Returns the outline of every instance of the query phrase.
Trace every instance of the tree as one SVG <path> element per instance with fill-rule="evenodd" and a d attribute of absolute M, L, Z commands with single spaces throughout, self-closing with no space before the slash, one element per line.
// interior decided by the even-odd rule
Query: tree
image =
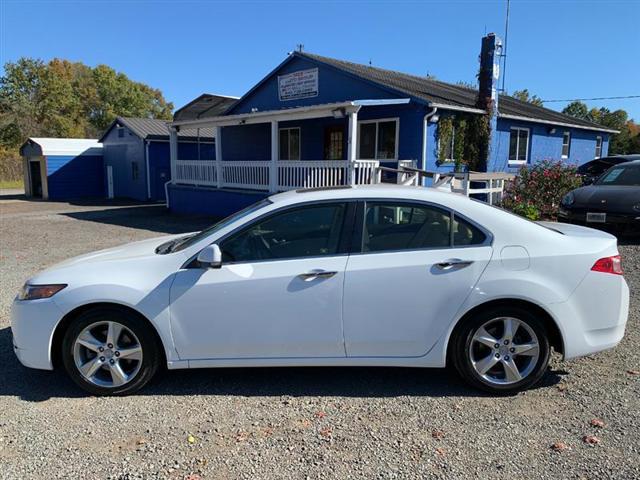
<path fill-rule="evenodd" d="M 587 120 L 589 116 L 589 111 L 587 105 L 580 101 L 573 101 L 566 106 L 562 111 L 562 113 L 575 117 L 580 119 Z"/>
<path fill-rule="evenodd" d="M 517 90 L 513 92 L 512 97 L 524 102 L 530 103 L 534 105 L 542 107 L 543 103 L 542 99 L 536 95 L 531 95 L 527 88 L 522 90 Z"/>
<path fill-rule="evenodd" d="M 100 135 L 116 116 L 131 116 L 151 118 L 170 119 L 173 105 L 165 100 L 161 92 L 145 84 L 135 81 L 105 65 L 94 67 L 55 58 L 46 64 L 38 59 L 22 58 L 14 62 L 5 63 L 5 74 L 0 79 L 0 147 L 15 149 L 29 136 L 78 137 L 94 138 Z"/>

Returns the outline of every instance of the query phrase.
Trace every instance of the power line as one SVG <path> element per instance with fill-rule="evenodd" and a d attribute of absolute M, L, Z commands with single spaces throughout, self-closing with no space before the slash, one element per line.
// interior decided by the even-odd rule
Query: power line
<path fill-rule="evenodd" d="M 545 103 L 556 102 L 564 102 L 581 101 L 600 100 L 621 99 L 625 99 L 640 98 L 640 95 L 631 95 L 627 96 L 618 96 L 604 97 L 582 98 L 566 99 L 562 99 L 540 100 Z"/>

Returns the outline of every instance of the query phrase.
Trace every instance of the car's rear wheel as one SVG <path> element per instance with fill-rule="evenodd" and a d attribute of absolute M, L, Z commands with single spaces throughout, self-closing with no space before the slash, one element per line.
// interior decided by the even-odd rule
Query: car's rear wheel
<path fill-rule="evenodd" d="M 62 344 L 62 357 L 65 368 L 69 375 L 80 387 L 93 394 L 100 395 L 125 395 L 135 392 L 147 384 L 160 366 L 161 356 L 158 343 L 145 321 L 128 311 L 116 308 L 100 307 L 83 313 L 74 321 L 65 333 Z"/>
<path fill-rule="evenodd" d="M 459 374 L 474 387 L 494 393 L 507 393 L 526 389 L 540 380 L 548 366 L 550 355 L 550 346 L 547 332 L 543 323 L 531 313 L 519 307 L 500 307 L 484 311 L 467 319 L 456 331 L 452 340 L 451 359 Z"/>

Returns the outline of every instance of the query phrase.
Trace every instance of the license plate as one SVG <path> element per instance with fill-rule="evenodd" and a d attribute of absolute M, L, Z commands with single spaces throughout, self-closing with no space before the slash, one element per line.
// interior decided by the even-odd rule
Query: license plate
<path fill-rule="evenodd" d="M 587 222 L 598 223 L 605 223 L 606 221 L 606 213 L 587 213 L 586 220 Z"/>

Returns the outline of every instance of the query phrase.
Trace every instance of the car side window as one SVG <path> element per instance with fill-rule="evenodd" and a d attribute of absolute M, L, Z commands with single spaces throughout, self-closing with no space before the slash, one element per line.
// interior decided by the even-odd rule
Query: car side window
<path fill-rule="evenodd" d="M 486 241 L 487 235 L 478 228 L 467 221 L 461 218 L 457 215 L 454 215 L 453 228 L 453 246 L 456 247 L 460 246 L 481 245 Z"/>
<path fill-rule="evenodd" d="M 397 202 L 367 202 L 366 206 L 362 248 L 362 252 L 375 252 L 414 249 L 448 247 L 451 242 L 451 215 L 449 211 L 437 207 Z"/>
<path fill-rule="evenodd" d="M 330 203 L 326 204 L 311 205 L 292 209 L 277 213 L 263 220 L 259 220 L 246 229 L 223 241 L 220 246 L 223 256 L 223 262 L 245 262 L 333 255 L 337 254 L 346 211 L 346 203 Z"/>

